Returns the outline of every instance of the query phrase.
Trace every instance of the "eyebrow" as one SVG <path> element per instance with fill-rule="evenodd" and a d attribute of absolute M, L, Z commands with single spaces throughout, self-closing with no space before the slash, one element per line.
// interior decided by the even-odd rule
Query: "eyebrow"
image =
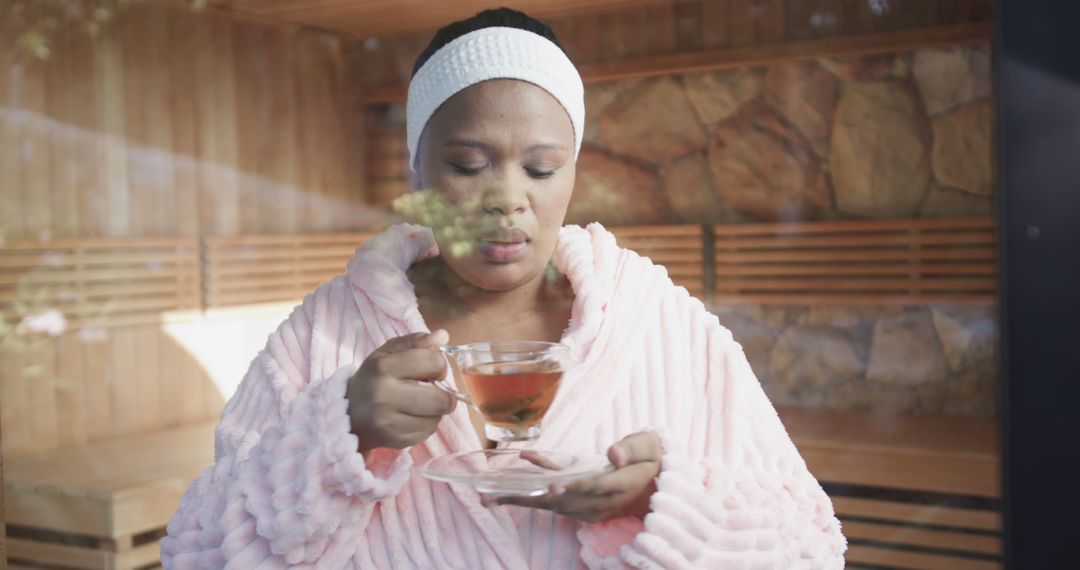
<path fill-rule="evenodd" d="M 489 151 L 493 148 L 485 143 L 479 141 L 467 139 L 452 139 L 444 143 L 443 147 L 460 146 L 475 148 L 485 151 Z M 565 151 L 567 147 L 565 145 L 554 143 L 540 143 L 529 147 L 524 150 L 530 152 L 540 150 L 548 150 Z"/>

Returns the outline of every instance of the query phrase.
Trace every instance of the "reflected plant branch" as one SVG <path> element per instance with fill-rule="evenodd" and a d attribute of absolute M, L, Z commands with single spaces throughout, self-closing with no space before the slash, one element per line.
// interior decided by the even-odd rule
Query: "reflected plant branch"
<path fill-rule="evenodd" d="M 16 59 L 49 60 L 52 54 L 52 38 L 61 30 L 74 27 L 91 37 L 96 37 L 123 12 L 139 5 L 149 4 L 152 0 L 8 0 L 0 11 L 0 24 L 3 37 L 14 43 L 12 51 Z M 194 10 L 202 10 L 207 4 L 207 0 L 183 0 Z"/>

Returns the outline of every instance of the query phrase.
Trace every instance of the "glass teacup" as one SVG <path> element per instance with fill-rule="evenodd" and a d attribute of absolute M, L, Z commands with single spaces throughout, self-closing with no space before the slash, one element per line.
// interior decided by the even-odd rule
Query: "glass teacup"
<path fill-rule="evenodd" d="M 454 361 L 457 376 L 468 389 L 469 397 L 441 382 L 435 384 L 477 410 L 484 417 L 486 437 L 496 442 L 533 440 L 540 436 L 540 423 L 554 399 L 564 373 L 570 366 L 569 350 L 567 346 L 557 343 L 534 341 L 499 341 L 445 346 L 440 350 Z"/>

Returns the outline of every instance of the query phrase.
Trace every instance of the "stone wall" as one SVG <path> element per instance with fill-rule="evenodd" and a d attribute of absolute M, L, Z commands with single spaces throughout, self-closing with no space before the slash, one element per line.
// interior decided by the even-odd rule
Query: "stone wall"
<path fill-rule="evenodd" d="M 779 63 L 767 66 L 591 85 L 586 90 L 587 122 L 570 222 L 598 221 L 612 225 L 654 223 L 710 223 L 973 216 L 990 215 L 993 196 L 993 100 L 989 49 L 983 46 L 862 57 L 843 61 L 831 59 Z"/>
<path fill-rule="evenodd" d="M 736 340 L 741 343 L 755 373 L 773 402 L 780 405 L 953 415 L 982 418 L 994 418 L 998 406 L 997 363 L 996 357 L 998 325 L 994 306 L 885 306 L 867 307 L 833 306 L 793 307 L 742 305 L 713 307 L 722 324 L 731 330 Z"/>
<path fill-rule="evenodd" d="M 574 223 L 598 220 L 607 224 L 730 223 L 848 219 L 989 216 L 993 205 L 993 108 L 990 54 L 985 46 L 835 60 L 827 59 L 588 86 L 585 142 L 578 164 L 578 182 L 569 217 Z M 714 306 L 714 310 L 743 346 L 757 375 L 775 404 L 993 418 L 998 406 L 996 308 L 985 306 L 846 307 Z"/>
<path fill-rule="evenodd" d="M 993 208 L 993 99 L 989 48 L 977 46 L 861 57 L 846 60 L 824 59 L 731 70 L 588 85 L 586 91 L 587 124 L 568 223 L 599 221 L 607 225 L 701 223 L 711 224 L 852 219 L 990 216 Z M 991 418 L 997 410 L 996 308 L 988 306 L 801 306 L 716 306 L 712 309 L 743 345 L 754 370 L 772 399 L 778 404 Z M 395 105 L 376 122 L 403 125 L 404 113 Z"/>

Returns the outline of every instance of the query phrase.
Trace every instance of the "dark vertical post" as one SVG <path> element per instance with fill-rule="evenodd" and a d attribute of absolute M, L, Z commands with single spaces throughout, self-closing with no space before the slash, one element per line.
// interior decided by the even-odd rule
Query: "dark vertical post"
<path fill-rule="evenodd" d="M 1000 238 L 1002 330 L 1002 370 L 1003 482 L 1007 568 L 1020 569 L 1077 567 L 1080 505 L 1080 299 L 1080 2 L 1045 0 L 997 0 L 994 20 L 996 24 L 995 46 L 999 100 Z"/>

